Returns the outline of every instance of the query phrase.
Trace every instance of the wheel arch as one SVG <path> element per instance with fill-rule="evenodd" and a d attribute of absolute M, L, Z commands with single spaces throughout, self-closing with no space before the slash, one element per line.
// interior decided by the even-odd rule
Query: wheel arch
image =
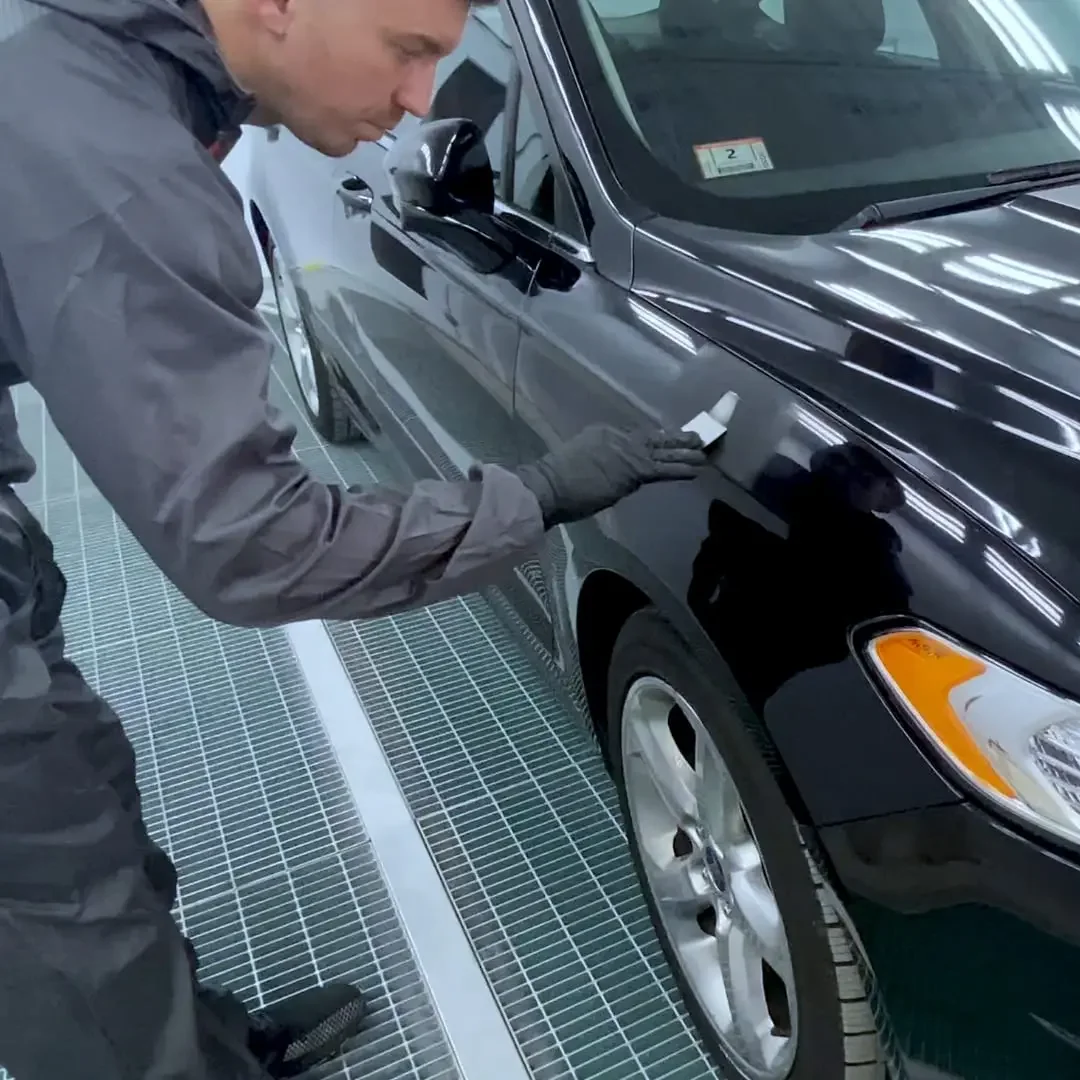
<path fill-rule="evenodd" d="M 575 625 L 578 657 L 585 694 L 592 722 L 602 744 L 607 725 L 607 674 L 619 634 L 632 614 L 652 604 L 650 597 L 640 588 L 617 571 L 603 568 L 591 571 L 583 581 L 577 602 Z"/>
<path fill-rule="evenodd" d="M 655 608 L 694 650 L 704 649 L 725 668 L 733 684 L 738 687 L 739 683 L 716 644 L 693 615 L 659 579 L 646 585 L 619 570 L 604 566 L 591 570 L 583 580 L 578 597 L 575 616 L 578 662 L 591 722 L 600 745 L 607 753 L 608 674 L 618 637 L 632 614 L 649 607 Z M 758 729 L 756 735 L 766 761 L 780 785 L 792 813 L 801 824 L 812 825 L 812 820 L 792 770 L 773 741 L 763 718 L 755 714 Z"/>

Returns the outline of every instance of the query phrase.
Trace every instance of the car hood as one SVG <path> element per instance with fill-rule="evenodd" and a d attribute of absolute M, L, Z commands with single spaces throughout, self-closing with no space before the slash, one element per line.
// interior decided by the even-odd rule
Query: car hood
<path fill-rule="evenodd" d="M 1004 205 L 908 223 L 806 238 L 745 238 L 671 220 L 652 219 L 643 230 L 653 243 L 682 255 L 680 271 L 636 280 L 635 285 L 672 314 L 801 389 L 869 435 L 996 530 L 1068 592 L 1080 598 L 1080 515 L 1075 508 L 1080 482 L 1080 184 L 1029 193 Z"/>

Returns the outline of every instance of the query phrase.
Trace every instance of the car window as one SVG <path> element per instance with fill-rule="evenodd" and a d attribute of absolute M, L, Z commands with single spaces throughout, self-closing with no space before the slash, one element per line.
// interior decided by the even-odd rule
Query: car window
<path fill-rule="evenodd" d="M 925 13 L 919 0 L 883 0 L 884 32 L 882 41 L 877 51 L 915 58 L 934 60 L 938 59 L 938 48 Z M 785 23 L 785 0 L 761 0 L 758 6 L 763 15 L 777 23 Z"/>
<path fill-rule="evenodd" d="M 522 88 L 516 122 L 512 188 L 509 199 L 514 205 L 551 225 L 556 224 L 555 191 L 555 177 L 547 145 L 528 94 Z"/>
<path fill-rule="evenodd" d="M 568 36 L 595 118 L 622 184 L 653 209 L 669 215 L 743 230 L 795 234 L 831 230 L 870 203 L 977 186 L 992 172 L 1080 158 L 1080 0 L 651 0 L 579 0 L 567 6 Z"/>
<path fill-rule="evenodd" d="M 499 177 L 504 154 L 507 89 L 513 64 L 512 52 L 508 43 L 501 10 L 495 7 L 476 8 L 468 19 L 461 44 L 457 50 L 441 62 L 437 70 L 432 104 L 425 121 L 462 117 L 474 121 L 485 134 L 485 142 L 497 179 L 496 188 L 501 192 Z"/>
<path fill-rule="evenodd" d="M 898 56 L 936 61 L 939 57 L 938 47 L 924 11 L 918 0 L 884 0 L 885 23 L 883 42 L 878 51 Z"/>

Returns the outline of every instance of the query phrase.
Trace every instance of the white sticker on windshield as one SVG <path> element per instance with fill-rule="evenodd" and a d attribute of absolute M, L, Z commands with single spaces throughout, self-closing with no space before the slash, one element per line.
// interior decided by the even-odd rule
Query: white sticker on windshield
<path fill-rule="evenodd" d="M 774 166 L 767 150 L 764 140 L 760 138 L 746 138 L 699 145 L 694 146 L 694 150 L 703 175 L 707 179 L 717 178 L 751 172 L 772 170 Z"/>

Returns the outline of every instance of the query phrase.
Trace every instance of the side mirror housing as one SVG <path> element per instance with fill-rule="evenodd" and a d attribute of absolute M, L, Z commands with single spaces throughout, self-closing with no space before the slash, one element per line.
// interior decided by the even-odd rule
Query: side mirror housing
<path fill-rule="evenodd" d="M 403 206 L 418 209 L 439 217 L 450 217 L 468 210 L 489 214 L 494 210 L 495 176 L 480 127 L 468 119 L 445 119 L 428 123 L 397 141 L 388 153 L 386 165 L 393 186 Z"/>
<path fill-rule="evenodd" d="M 513 243 L 494 219 L 495 175 L 480 128 L 469 119 L 445 119 L 427 123 L 396 141 L 387 154 L 385 165 L 398 206 L 402 228 L 458 255 L 477 273 L 497 273 L 516 257 Z"/>

